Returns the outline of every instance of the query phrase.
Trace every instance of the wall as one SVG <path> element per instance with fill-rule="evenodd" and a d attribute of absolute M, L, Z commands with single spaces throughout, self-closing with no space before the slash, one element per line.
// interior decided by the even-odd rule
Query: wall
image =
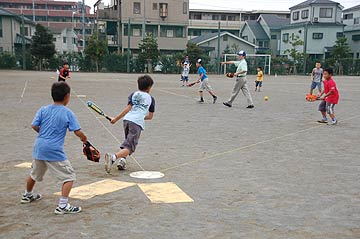
<path fill-rule="evenodd" d="M 247 41 L 248 41 L 255 44 L 256 42 L 256 40 L 253 34 L 250 29 L 246 24 L 245 27 L 244 27 L 242 32 L 241 33 L 241 38 L 243 38 L 247 36 L 248 37 Z"/>

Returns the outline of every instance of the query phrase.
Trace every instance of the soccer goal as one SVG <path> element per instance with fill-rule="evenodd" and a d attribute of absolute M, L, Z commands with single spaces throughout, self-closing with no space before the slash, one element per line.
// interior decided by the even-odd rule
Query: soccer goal
<path fill-rule="evenodd" d="M 251 74 L 256 74 L 257 72 L 257 67 L 262 67 L 264 74 L 266 74 L 270 75 L 271 73 L 271 55 L 265 54 L 248 54 L 246 55 L 246 59 L 248 66 L 248 73 Z M 225 54 L 224 56 L 224 60 L 227 61 L 238 61 L 238 55 L 236 54 Z M 224 65 L 224 75 L 228 72 L 235 72 L 236 68 L 235 66 Z"/>

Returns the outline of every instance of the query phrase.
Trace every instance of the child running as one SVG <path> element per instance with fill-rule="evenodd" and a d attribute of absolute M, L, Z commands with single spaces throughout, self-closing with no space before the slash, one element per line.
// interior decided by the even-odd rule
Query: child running
<path fill-rule="evenodd" d="M 119 159 L 117 166 L 120 171 L 126 169 L 126 157 L 131 154 L 135 152 L 140 137 L 141 131 L 145 130 L 145 120 L 152 120 L 155 110 L 155 101 L 153 97 L 149 94 L 154 83 L 151 77 L 147 75 L 138 77 L 138 90 L 131 94 L 128 98 L 128 103 L 124 110 L 119 114 L 111 120 L 111 124 L 115 124 L 119 120 L 124 117 L 123 126 L 124 128 L 125 138 L 124 142 L 120 146 L 120 151 L 114 154 L 105 153 L 105 169 L 107 173 L 111 173 L 111 168 L 117 159 Z"/>
<path fill-rule="evenodd" d="M 255 92 L 256 92 L 258 87 L 259 87 L 258 92 L 260 92 L 260 88 L 262 87 L 263 78 L 263 74 L 262 67 L 259 66 L 257 69 L 257 80 L 255 81 L 256 85 Z"/>
<path fill-rule="evenodd" d="M 196 65 L 198 68 L 198 73 L 199 77 L 197 83 L 201 82 L 200 83 L 199 92 L 200 98 L 199 103 L 203 103 L 204 102 L 203 95 L 203 91 L 206 90 L 210 93 L 209 94 L 213 97 L 213 104 L 215 104 L 217 99 L 217 97 L 213 91 L 208 81 L 208 77 L 207 77 L 205 68 L 202 65 L 202 60 L 200 59 L 198 59 L 196 63 Z"/>
<path fill-rule="evenodd" d="M 22 204 L 29 203 L 41 199 L 41 195 L 32 192 L 36 182 L 41 182 L 48 168 L 52 175 L 58 179 L 62 183 L 61 196 L 57 207 L 54 212 L 56 214 L 72 214 L 81 212 L 81 207 L 77 207 L 73 206 L 68 203 L 68 197 L 76 177 L 74 170 L 64 151 L 64 141 L 67 130 L 72 131 L 78 136 L 83 143 L 87 142 L 87 138 L 82 131 L 75 115 L 71 110 L 66 107 L 70 100 L 70 88 L 68 84 L 64 82 L 57 82 L 52 85 L 51 93 L 54 104 L 42 107 L 38 110 L 32 123 L 32 128 L 38 133 L 33 150 L 33 158 L 32 167 L 30 175 L 27 179 L 27 183 L 26 190 L 22 196 L 21 201 Z"/>
<path fill-rule="evenodd" d="M 321 113 L 323 118 L 317 122 L 322 123 L 328 123 L 328 126 L 329 125 L 336 125 L 338 121 L 337 120 L 335 116 L 334 109 L 335 105 L 338 104 L 339 99 L 339 95 L 336 83 L 333 78 L 333 69 L 331 68 L 327 68 L 323 71 L 324 81 L 324 90 L 318 95 L 322 101 L 319 106 L 319 110 Z M 331 118 L 331 122 L 328 122 L 326 115 L 327 112 Z"/>

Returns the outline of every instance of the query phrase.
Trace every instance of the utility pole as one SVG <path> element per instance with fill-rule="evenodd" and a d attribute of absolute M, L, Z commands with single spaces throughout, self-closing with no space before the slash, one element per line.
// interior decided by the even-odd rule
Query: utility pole
<path fill-rule="evenodd" d="M 22 14 L 21 17 L 21 27 L 22 43 L 22 52 L 23 62 L 22 66 L 23 70 L 26 70 L 26 52 L 25 39 L 25 35 L 24 18 L 24 14 Z"/>
<path fill-rule="evenodd" d="M 144 4 L 143 9 L 143 18 L 142 33 L 142 39 L 143 41 L 145 37 L 146 25 L 146 11 L 145 0 L 143 0 L 143 6 Z"/>
<path fill-rule="evenodd" d="M 33 18 L 33 22 L 35 22 L 35 2 L 34 1 L 36 0 L 32 0 L 32 8 Z"/>
<path fill-rule="evenodd" d="M 120 44 L 122 40 L 120 39 L 122 39 L 121 34 L 121 0 L 117 0 L 117 21 L 118 19 L 117 24 L 117 53 L 120 54 L 121 52 L 121 44 Z"/>
<path fill-rule="evenodd" d="M 83 0 L 82 3 L 82 29 L 83 45 L 83 52 L 84 52 L 86 44 L 85 28 L 85 8 L 86 10 L 85 5 L 85 0 Z"/>
<path fill-rule="evenodd" d="M 220 43 L 221 31 L 220 33 L 221 29 L 220 30 L 221 25 L 219 24 L 221 24 L 219 20 L 218 25 L 218 46 L 217 61 L 217 72 L 219 75 L 221 70 L 220 63 Z"/>
<path fill-rule="evenodd" d="M 130 70 L 130 40 L 131 24 L 130 19 L 129 17 L 128 23 L 128 27 L 127 31 L 128 37 L 128 41 L 127 56 L 127 71 L 129 74 Z"/>

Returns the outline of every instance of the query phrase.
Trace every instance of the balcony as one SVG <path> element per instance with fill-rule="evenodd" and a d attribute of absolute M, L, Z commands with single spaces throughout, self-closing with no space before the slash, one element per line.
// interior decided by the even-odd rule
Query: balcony
<path fill-rule="evenodd" d="M 216 28 L 218 28 L 218 26 L 219 20 L 196 20 L 192 19 L 190 20 L 189 21 L 189 28 L 212 29 Z M 221 28 L 225 28 L 229 29 L 238 30 L 243 26 L 243 22 L 237 21 L 221 21 L 220 19 Z"/>

